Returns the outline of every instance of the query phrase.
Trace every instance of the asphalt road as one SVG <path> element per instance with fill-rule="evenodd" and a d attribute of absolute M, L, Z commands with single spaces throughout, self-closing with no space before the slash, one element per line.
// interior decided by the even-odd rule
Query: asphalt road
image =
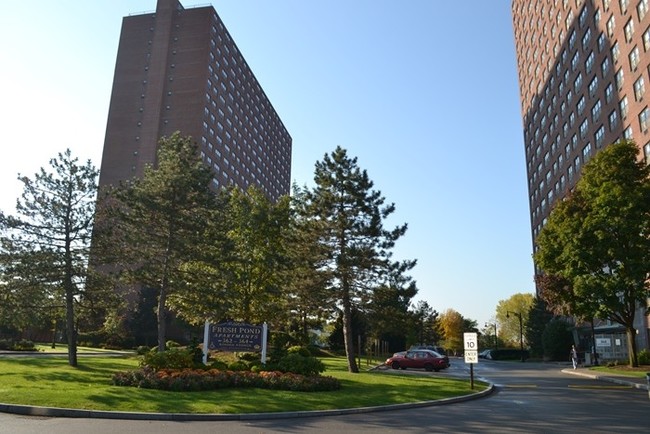
<path fill-rule="evenodd" d="M 0 414 L 0 433 L 13 434 L 38 433 L 57 434 L 149 434 L 168 434 L 231 433 L 235 434 L 268 433 L 432 433 L 440 432 L 473 433 L 642 433 L 650 431 L 650 400 L 646 391 L 572 375 L 560 371 L 567 366 L 526 363 L 481 361 L 474 369 L 475 377 L 483 377 L 496 385 L 496 391 L 485 398 L 447 405 L 337 416 L 240 421 L 198 422 L 143 421 L 123 420 L 52 418 Z M 469 375 L 462 360 L 453 360 L 452 369 L 439 373 L 417 373 L 425 375 Z"/>

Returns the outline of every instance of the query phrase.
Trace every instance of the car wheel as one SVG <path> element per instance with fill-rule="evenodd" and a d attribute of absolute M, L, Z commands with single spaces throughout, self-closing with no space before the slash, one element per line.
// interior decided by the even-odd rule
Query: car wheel
<path fill-rule="evenodd" d="M 435 368 L 434 370 L 435 372 L 439 372 L 441 370 L 439 368 Z"/>
<path fill-rule="evenodd" d="M 400 368 L 400 364 L 398 362 L 394 361 L 393 363 L 392 361 L 391 367 L 394 369 L 398 369 Z"/>
<path fill-rule="evenodd" d="M 425 370 L 429 372 L 430 372 L 435 368 L 430 364 L 428 364 L 424 366 Z"/>

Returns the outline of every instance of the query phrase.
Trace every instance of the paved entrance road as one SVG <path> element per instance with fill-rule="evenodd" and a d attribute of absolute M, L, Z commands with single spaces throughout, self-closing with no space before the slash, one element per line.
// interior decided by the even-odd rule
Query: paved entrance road
<path fill-rule="evenodd" d="M 15 434 L 37 433 L 58 434 L 149 434 L 170 434 L 229 433 L 238 434 L 261 433 L 426 433 L 444 432 L 465 433 L 644 433 L 650 430 L 650 401 L 646 391 L 561 373 L 562 366 L 526 363 L 482 362 L 475 367 L 475 375 L 484 377 L 497 385 L 497 391 L 488 397 L 462 403 L 413 409 L 327 417 L 248 421 L 204 422 L 130 421 L 120 420 L 48 418 L 0 414 L 0 433 Z M 462 362 L 455 360 L 450 371 L 431 375 L 460 375 L 464 369 Z"/>

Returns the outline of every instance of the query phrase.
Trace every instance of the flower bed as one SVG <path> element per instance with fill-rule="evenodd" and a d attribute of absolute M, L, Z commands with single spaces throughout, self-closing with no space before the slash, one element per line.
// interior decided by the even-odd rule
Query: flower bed
<path fill-rule="evenodd" d="M 155 370 L 146 367 L 138 370 L 119 372 L 114 374 L 112 378 L 112 385 L 176 391 L 190 391 L 213 390 L 231 387 L 253 387 L 269 389 L 299 391 L 309 392 L 338 390 L 341 386 L 338 379 L 326 376 L 307 376 L 276 371 L 263 371 L 259 372 L 241 371 L 228 371 L 213 369 L 206 370 L 198 369 L 187 369 L 175 370 L 167 369 Z"/>

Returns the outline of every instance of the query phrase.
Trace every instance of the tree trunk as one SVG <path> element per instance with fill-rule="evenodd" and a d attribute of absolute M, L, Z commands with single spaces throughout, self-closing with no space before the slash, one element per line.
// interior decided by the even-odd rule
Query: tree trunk
<path fill-rule="evenodd" d="M 629 367 L 637 367 L 639 366 L 638 362 L 636 344 L 636 339 L 635 341 L 636 333 L 636 329 L 632 326 L 628 326 L 626 329 L 627 343 L 628 349 Z"/>
<path fill-rule="evenodd" d="M 76 334 L 74 316 L 74 302 L 72 290 L 68 287 L 66 290 L 66 329 L 68 348 L 68 357 L 69 365 L 75 367 L 78 365 L 77 358 L 77 349 Z"/>
<path fill-rule="evenodd" d="M 349 294 L 346 289 L 343 298 L 343 331 L 344 343 L 349 372 L 354 373 L 358 373 L 359 371 L 355 358 L 352 328 L 352 312 Z"/>
<path fill-rule="evenodd" d="M 161 352 L 165 351 L 166 347 L 166 294 L 165 285 L 164 282 L 161 288 L 158 301 L 157 315 L 158 329 L 158 351 Z"/>

